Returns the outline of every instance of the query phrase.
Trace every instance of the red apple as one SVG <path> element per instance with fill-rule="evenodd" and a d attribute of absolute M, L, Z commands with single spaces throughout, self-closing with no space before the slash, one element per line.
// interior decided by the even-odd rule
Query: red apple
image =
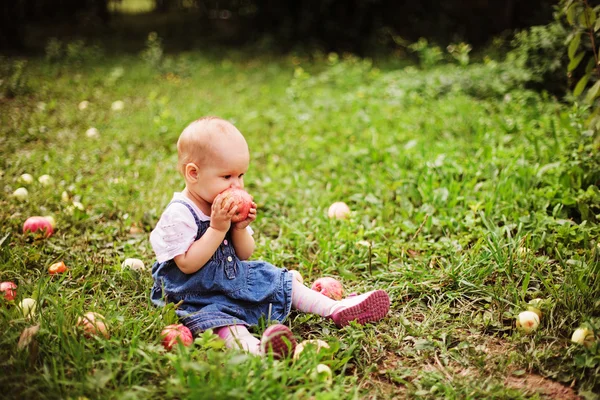
<path fill-rule="evenodd" d="M 238 208 L 235 215 L 232 217 L 231 221 L 234 223 L 238 222 L 243 221 L 248 217 L 249 212 L 252 207 L 253 200 L 252 196 L 242 189 L 231 188 L 222 192 L 223 198 L 223 202 L 227 201 L 230 198 L 234 200 L 234 203 Z"/>
<path fill-rule="evenodd" d="M 23 226 L 23 233 L 41 231 L 45 231 L 45 236 L 48 237 L 52 235 L 53 231 L 52 221 L 47 217 L 38 216 L 28 217 Z"/>
<path fill-rule="evenodd" d="M 51 275 L 60 274 L 65 272 L 69 270 L 68 269 L 64 263 L 65 262 L 61 261 L 51 265 L 48 270 Z"/>
<path fill-rule="evenodd" d="M 0 293 L 3 293 L 4 295 L 5 300 L 10 301 L 14 300 L 16 296 L 16 292 L 17 286 L 15 283 L 9 281 L 0 283 Z"/>
<path fill-rule="evenodd" d="M 188 328 L 181 324 L 173 324 L 165 327 L 161 332 L 162 342 L 163 347 L 167 350 L 171 350 L 175 346 L 177 342 L 181 342 L 185 346 L 190 346 L 193 342 L 193 337 L 192 333 Z"/>
<path fill-rule="evenodd" d="M 336 300 L 341 300 L 343 297 L 343 288 L 341 283 L 337 280 L 333 278 L 328 277 L 324 277 L 316 280 L 313 284 L 311 289 L 317 291 L 330 298 Z"/>

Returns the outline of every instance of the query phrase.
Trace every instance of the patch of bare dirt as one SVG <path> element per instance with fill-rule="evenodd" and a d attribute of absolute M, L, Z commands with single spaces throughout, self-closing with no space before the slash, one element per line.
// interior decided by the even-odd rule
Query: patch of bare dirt
<path fill-rule="evenodd" d="M 536 394 L 545 399 L 552 400 L 575 400 L 582 399 L 573 388 L 536 374 L 527 374 L 520 376 L 510 375 L 512 369 L 507 370 L 498 365 L 499 360 L 505 358 L 507 354 L 514 350 L 515 346 L 503 339 L 482 335 L 470 335 L 469 339 L 476 351 L 485 354 L 485 366 L 480 366 L 459 364 L 447 358 L 440 358 L 436 352 L 429 360 L 405 358 L 399 354 L 392 352 L 388 353 L 384 358 L 378 361 L 379 371 L 373 374 L 363 382 L 362 387 L 370 392 L 369 398 L 373 399 L 386 398 L 407 398 L 407 388 L 392 379 L 389 373 L 406 366 L 416 371 L 426 372 L 437 371 L 445 375 L 449 382 L 457 378 L 482 379 L 491 375 L 508 388 L 515 389 L 532 396 Z M 410 382 L 414 376 L 409 375 L 405 379 Z"/>
<path fill-rule="evenodd" d="M 548 399 L 573 400 L 578 400 L 582 398 L 577 395 L 573 389 L 569 387 L 535 374 L 530 374 L 518 377 L 512 376 L 506 378 L 505 381 L 506 386 L 520 390 L 524 392 L 534 394 L 536 393 Z"/>

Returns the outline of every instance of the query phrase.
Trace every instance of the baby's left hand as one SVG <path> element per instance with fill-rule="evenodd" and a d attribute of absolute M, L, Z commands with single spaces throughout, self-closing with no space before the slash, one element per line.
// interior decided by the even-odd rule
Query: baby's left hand
<path fill-rule="evenodd" d="M 234 229 L 238 229 L 241 230 L 245 229 L 256 219 L 257 211 L 257 204 L 253 201 L 247 217 L 245 220 L 232 224 L 234 227 Z"/>

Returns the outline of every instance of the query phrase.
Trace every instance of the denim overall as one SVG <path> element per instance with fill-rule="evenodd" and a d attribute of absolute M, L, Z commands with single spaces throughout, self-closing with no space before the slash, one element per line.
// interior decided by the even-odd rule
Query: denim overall
<path fill-rule="evenodd" d="M 278 268 L 264 261 L 241 261 L 237 256 L 231 242 L 231 235 L 229 231 L 224 240 L 209 261 L 195 273 L 189 274 L 183 273 L 172 259 L 161 263 L 155 262 L 152 268 L 154 283 L 151 292 L 151 300 L 155 305 L 163 306 L 167 303 L 179 303 L 176 312 L 183 324 L 196 333 L 212 328 L 237 324 L 242 325 L 257 325 L 260 317 L 283 322 L 291 311 L 292 274 L 284 268 Z M 201 221 L 190 205 L 180 200 L 174 200 L 169 205 L 176 202 L 184 204 L 191 212 L 198 228 L 195 240 L 199 239 L 206 231 L 210 225 L 210 221 Z"/>

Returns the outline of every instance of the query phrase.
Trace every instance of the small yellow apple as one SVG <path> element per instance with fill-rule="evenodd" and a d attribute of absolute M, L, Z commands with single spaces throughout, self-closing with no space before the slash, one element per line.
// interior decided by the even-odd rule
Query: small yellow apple
<path fill-rule="evenodd" d="M 37 307 L 37 303 L 35 299 L 31 298 L 25 298 L 20 302 L 19 307 L 23 315 L 26 317 L 31 318 L 35 315 L 35 312 Z"/>
<path fill-rule="evenodd" d="M 26 188 L 22 187 L 18 188 L 13 192 L 13 197 L 18 198 L 16 199 L 22 200 L 26 199 L 28 196 L 28 191 Z"/>
<path fill-rule="evenodd" d="M 28 184 L 32 183 L 34 179 L 32 175 L 27 173 L 25 173 L 21 175 L 19 179 L 22 182 Z"/>
<path fill-rule="evenodd" d="M 527 310 L 533 312 L 537 314 L 540 320 L 541 320 L 542 316 L 542 311 L 541 311 L 544 300 L 539 298 L 529 300 Z"/>
<path fill-rule="evenodd" d="M 591 347 L 595 341 L 595 337 L 594 332 L 590 329 L 582 327 L 576 329 L 573 334 L 571 340 L 572 342 L 583 345 L 587 348 Z"/>
<path fill-rule="evenodd" d="M 122 263 L 122 268 L 127 268 L 138 271 L 141 271 L 145 269 L 145 265 L 144 265 L 143 261 L 140 260 L 135 258 L 126 258 Z"/>
<path fill-rule="evenodd" d="M 43 185 L 44 186 L 48 186 L 52 184 L 54 180 L 53 179 L 50 175 L 44 174 L 45 175 L 41 175 L 38 179 L 39 183 Z"/>
<path fill-rule="evenodd" d="M 332 384 L 333 374 L 330 368 L 330 367 L 324 364 L 318 364 L 315 370 L 311 370 L 310 373 L 313 379 L 318 380 L 316 381 L 323 382 L 328 384 Z"/>
<path fill-rule="evenodd" d="M 294 360 L 298 359 L 300 355 L 304 350 L 306 348 L 311 347 L 315 348 L 317 353 L 324 348 L 330 348 L 327 342 L 319 339 L 314 340 L 305 340 L 298 344 L 295 349 L 293 357 Z"/>

